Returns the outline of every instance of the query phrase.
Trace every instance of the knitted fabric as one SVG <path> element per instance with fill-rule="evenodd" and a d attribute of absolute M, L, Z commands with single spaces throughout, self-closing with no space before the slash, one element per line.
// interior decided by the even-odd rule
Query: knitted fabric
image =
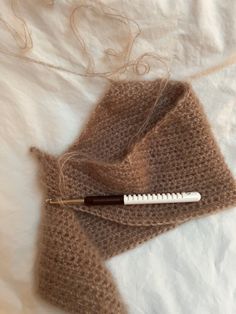
<path fill-rule="evenodd" d="M 58 205 L 46 204 L 43 214 L 40 235 L 40 245 L 37 268 L 37 284 L 39 293 L 47 300 L 71 313 L 106 314 L 126 314 L 126 308 L 121 299 L 111 275 L 104 264 L 105 260 L 135 246 L 188 220 L 206 215 L 236 204 L 236 184 L 217 146 L 202 108 L 192 89 L 187 83 L 170 81 L 163 90 L 163 81 L 147 81 L 113 82 L 96 108 L 81 135 L 66 152 L 57 157 L 45 153 L 33 147 L 41 165 L 41 180 L 45 186 L 45 198 L 75 198 L 91 195 L 182 192 L 199 191 L 202 196 L 201 202 L 194 203 L 121 206 L 111 206 Z M 60 177 L 61 169 L 63 173 L 63 181 Z"/>

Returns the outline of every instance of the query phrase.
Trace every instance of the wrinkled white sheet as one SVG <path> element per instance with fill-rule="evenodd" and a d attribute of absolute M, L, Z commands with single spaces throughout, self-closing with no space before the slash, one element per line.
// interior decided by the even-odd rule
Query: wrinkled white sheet
<path fill-rule="evenodd" d="M 0 314 L 48 314 L 61 313 L 58 309 L 46 303 L 36 296 L 32 287 L 38 227 L 43 196 L 37 180 L 38 167 L 34 159 L 30 156 L 29 147 L 33 145 L 53 153 L 60 153 L 72 142 L 81 129 L 105 88 L 106 82 L 100 79 L 88 79 L 26 62 L 0 53 Z M 236 208 L 216 215 L 188 223 L 133 250 L 114 258 L 108 262 L 131 314 L 236 314 Z M 221 149 L 230 168 L 236 177 L 236 67 L 230 62 L 225 62 L 235 52 L 236 42 L 236 2 L 232 0 L 193 0 L 189 1 L 155 0 L 114 1 L 110 0 L 105 3 L 123 11 L 130 17 L 135 18 L 143 30 L 134 52 L 136 56 L 147 51 L 161 51 L 172 57 L 172 78 L 184 79 L 208 68 L 224 63 L 226 67 L 216 69 L 193 81 L 193 86 L 202 101 Z M 81 66 L 71 66 L 69 59 L 81 64 L 85 62 L 69 28 L 68 19 L 73 1 L 56 1 L 53 7 L 47 6 L 41 1 L 21 0 L 22 13 L 29 26 L 34 43 L 34 49 L 25 55 L 82 72 Z M 110 48 L 113 42 L 106 37 L 106 29 L 112 30 L 111 21 L 102 19 L 104 24 L 96 28 L 94 21 L 85 31 L 85 36 L 92 42 L 100 38 L 92 52 L 96 61 L 102 59 L 101 47 Z M 11 37 L 0 23 L 1 46 L 16 51 L 16 47 Z M 9 7 L 8 1 L 0 1 L 0 14 Z M 157 72 L 152 71 L 145 78 L 155 78 Z M 117 27 L 113 39 L 114 43 L 119 31 Z"/>

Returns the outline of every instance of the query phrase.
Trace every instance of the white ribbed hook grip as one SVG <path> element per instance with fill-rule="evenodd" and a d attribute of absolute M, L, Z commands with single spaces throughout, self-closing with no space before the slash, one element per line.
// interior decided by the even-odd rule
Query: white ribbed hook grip
<path fill-rule="evenodd" d="M 175 203 L 181 203 L 192 202 L 196 202 L 200 201 L 202 195 L 198 192 L 183 192 L 181 193 L 169 193 L 163 194 L 165 193 L 159 194 L 144 194 L 124 195 L 124 205 L 128 205 L 147 204 L 154 204 Z"/>

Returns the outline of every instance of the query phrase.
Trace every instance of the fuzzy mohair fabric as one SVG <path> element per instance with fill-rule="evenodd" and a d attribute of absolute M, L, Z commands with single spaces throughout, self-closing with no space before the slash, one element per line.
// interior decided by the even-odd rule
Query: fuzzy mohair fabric
<path fill-rule="evenodd" d="M 121 299 L 115 283 L 104 263 L 105 260 L 183 223 L 195 218 L 210 214 L 236 204 L 236 184 L 214 139 L 201 105 L 189 84 L 182 82 L 171 81 L 163 83 L 163 79 L 153 81 L 136 81 L 112 82 L 107 91 L 97 106 L 81 135 L 67 151 L 59 156 L 53 156 L 34 148 L 32 149 L 37 156 L 41 165 L 41 181 L 45 187 L 45 198 L 75 198 L 91 195 L 182 192 L 199 191 L 202 196 L 201 202 L 194 203 L 120 206 L 95 206 L 57 205 L 45 204 L 39 238 L 40 243 L 37 266 L 37 287 L 40 295 L 52 303 L 72 313 L 105 314 L 115 314 L 128 313 Z"/>

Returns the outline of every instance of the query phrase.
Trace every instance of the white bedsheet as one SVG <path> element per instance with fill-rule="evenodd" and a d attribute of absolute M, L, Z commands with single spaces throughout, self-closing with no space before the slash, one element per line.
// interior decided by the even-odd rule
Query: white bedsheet
<path fill-rule="evenodd" d="M 98 78 L 88 79 L 27 62 L 0 53 L 0 314 L 48 314 L 61 313 L 58 309 L 42 301 L 34 292 L 33 286 L 34 262 L 37 245 L 37 233 L 43 196 L 37 180 L 38 165 L 29 152 L 29 147 L 33 145 L 55 154 L 61 152 L 75 139 L 105 88 L 106 82 Z M 146 243 L 133 250 L 113 258 L 107 263 L 115 277 L 118 285 L 131 314 L 236 314 L 236 208 L 207 218 L 193 221 Z M 190 76 L 221 64 L 225 66 L 216 68 L 193 80 L 193 85 L 204 106 L 216 137 L 231 170 L 236 178 L 236 67 L 232 62 L 236 44 L 236 2 L 232 0 L 176 0 L 148 0 L 120 1 L 111 0 L 103 2 L 121 10 L 139 23 L 143 31 L 133 52 L 137 56 L 147 51 L 163 51 L 172 57 L 171 78 L 186 79 Z M 68 19 L 72 4 L 83 2 L 57 0 L 52 8 L 41 1 L 19 0 L 19 8 L 30 29 L 34 44 L 33 50 L 24 55 L 82 72 L 80 65 L 72 66 L 68 60 L 86 64 L 69 27 Z M 91 42 L 96 41 L 97 46 L 92 51 L 95 60 L 101 60 L 102 56 L 101 47 L 109 48 L 114 44 L 119 45 L 119 32 L 116 27 L 112 43 L 111 38 L 107 39 L 106 28 L 112 30 L 112 21 L 102 18 L 103 25 L 96 26 L 94 21 L 89 29 L 84 27 L 85 37 Z M 0 23 L 0 48 L 17 50 L 12 38 Z M 4 19 L 9 7 L 8 1 L 0 1 L 0 13 Z M 153 70 L 145 78 L 155 78 L 157 71 Z M 95 40 L 98 35 L 101 43 Z"/>

